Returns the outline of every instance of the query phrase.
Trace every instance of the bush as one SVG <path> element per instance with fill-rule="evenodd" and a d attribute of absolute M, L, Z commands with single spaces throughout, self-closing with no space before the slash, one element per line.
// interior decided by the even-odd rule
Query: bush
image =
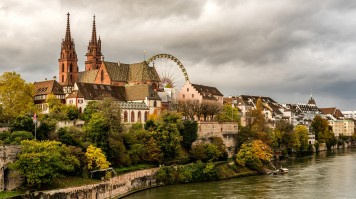
<path fill-rule="evenodd" d="M 34 137 L 31 132 L 23 131 L 16 131 L 12 133 L 11 133 L 9 137 L 5 141 L 6 143 L 17 144 L 21 144 L 19 143 L 23 140 L 30 140 L 34 139 Z"/>

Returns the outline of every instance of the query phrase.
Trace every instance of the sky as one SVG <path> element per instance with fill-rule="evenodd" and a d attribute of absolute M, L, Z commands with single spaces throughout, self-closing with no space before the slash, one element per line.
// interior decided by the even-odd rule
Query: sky
<path fill-rule="evenodd" d="M 319 108 L 336 107 L 342 110 L 356 110 L 356 1 L 350 0 L 189 0 L 170 1 L 166 0 L 102 0 L 98 1 L 86 0 L 1 0 L 0 5 L 0 72 L 15 71 L 28 82 L 42 81 L 46 78 L 50 79 L 54 76 L 58 76 L 58 62 L 61 42 L 65 35 L 67 13 L 70 13 L 71 31 L 78 57 L 79 70 L 83 72 L 86 50 L 91 35 L 93 16 L 96 15 L 97 33 L 102 39 L 102 51 L 107 61 L 126 63 L 135 63 L 157 54 L 164 53 L 173 55 L 182 62 L 192 83 L 216 87 L 226 96 L 250 95 L 268 96 L 280 103 L 306 103 L 312 94 Z M 162 65 L 170 68 L 175 66 L 171 64 L 162 61 Z"/>

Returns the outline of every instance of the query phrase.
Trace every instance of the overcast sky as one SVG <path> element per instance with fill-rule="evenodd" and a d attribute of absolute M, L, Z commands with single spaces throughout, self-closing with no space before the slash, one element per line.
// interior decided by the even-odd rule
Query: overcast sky
<path fill-rule="evenodd" d="M 147 51 L 147 57 L 162 53 L 172 54 L 184 64 L 192 83 L 202 84 L 216 87 L 225 95 L 248 95 L 269 96 L 281 103 L 307 103 L 312 89 L 318 107 L 337 107 L 343 110 L 356 110 L 356 1 L 350 0 L 182 0 L 171 1 L 165 0 L 102 0 L 98 1 L 66 0 L 1 0 L 0 5 L 0 72 L 15 71 L 28 81 L 40 81 L 58 75 L 58 62 L 61 41 L 65 34 L 67 12 L 70 12 L 72 38 L 74 38 L 80 71 L 84 70 L 85 55 L 92 28 L 92 16 L 96 14 L 97 34 L 101 36 L 103 53 L 106 61 L 129 63 L 139 62 L 144 59 L 144 51 Z"/>

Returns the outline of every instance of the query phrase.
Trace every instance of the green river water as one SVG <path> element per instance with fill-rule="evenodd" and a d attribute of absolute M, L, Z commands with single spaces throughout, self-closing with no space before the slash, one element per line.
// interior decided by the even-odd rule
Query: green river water
<path fill-rule="evenodd" d="M 342 149 L 331 152 L 322 152 L 301 158 L 293 158 L 281 163 L 283 166 L 289 169 L 289 173 L 282 175 L 271 175 L 253 176 L 221 181 L 189 184 L 164 186 L 135 193 L 124 198 L 127 199 L 207 199 L 214 198 L 218 199 L 223 198 L 233 199 L 238 198 L 316 198 L 356 198 L 356 149 Z"/>

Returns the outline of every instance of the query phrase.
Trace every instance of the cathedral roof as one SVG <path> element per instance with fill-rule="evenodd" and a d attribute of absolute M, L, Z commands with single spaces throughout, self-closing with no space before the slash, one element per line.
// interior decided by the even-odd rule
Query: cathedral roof
<path fill-rule="evenodd" d="M 153 91 L 150 85 L 146 84 L 141 84 L 139 85 L 135 85 L 125 86 L 126 93 L 126 97 L 127 101 L 131 101 L 142 100 L 146 98 L 146 97 L 151 100 L 161 100 L 161 99 L 156 92 Z"/>
<path fill-rule="evenodd" d="M 78 74 L 78 82 L 87 83 L 94 83 L 95 81 L 95 79 L 99 70 L 97 69 L 93 70 L 92 70 L 80 72 Z"/>
<path fill-rule="evenodd" d="M 51 94 L 58 95 L 64 95 L 63 88 L 56 80 L 46 80 L 48 81 L 36 82 L 34 84 L 35 90 L 35 94 L 38 95 L 47 95 L 53 93 Z"/>
<path fill-rule="evenodd" d="M 154 67 L 149 67 L 146 61 L 143 62 L 131 64 L 118 63 L 114 62 L 105 62 L 107 61 L 103 62 L 112 81 L 134 82 L 145 81 L 160 81 L 159 77 Z"/>

